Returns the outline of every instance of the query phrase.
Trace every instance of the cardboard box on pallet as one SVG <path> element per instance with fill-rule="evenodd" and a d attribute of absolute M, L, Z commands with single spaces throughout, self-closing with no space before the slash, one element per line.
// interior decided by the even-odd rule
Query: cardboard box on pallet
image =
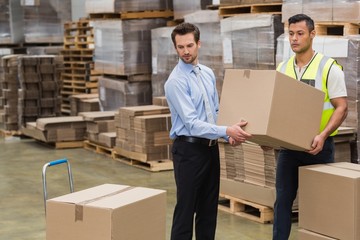
<path fill-rule="evenodd" d="M 360 239 L 360 170 L 358 164 L 346 163 L 334 163 L 336 164 L 316 165 L 301 167 L 299 171 L 299 227 L 310 231 L 337 239 Z"/>
<path fill-rule="evenodd" d="M 318 134 L 319 130 L 323 105 L 324 93 L 317 89 L 287 76 L 275 70 L 254 70 L 226 69 L 224 83 L 221 96 L 218 124 L 230 126 L 237 123 L 242 119 L 249 121 L 244 129 L 254 136 L 249 140 L 258 144 L 278 148 L 282 147 L 295 150 L 309 150 L 314 136 Z"/>
<path fill-rule="evenodd" d="M 113 184 L 104 184 L 81 191 L 72 193 L 59 197 L 47 200 L 46 223 L 46 240 L 97 240 L 101 239 L 106 240 L 165 240 L 166 230 L 166 191 L 140 187 L 135 187 Z"/>

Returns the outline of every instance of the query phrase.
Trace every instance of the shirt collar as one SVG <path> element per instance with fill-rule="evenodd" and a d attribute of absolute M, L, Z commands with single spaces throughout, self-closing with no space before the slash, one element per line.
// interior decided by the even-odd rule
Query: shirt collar
<path fill-rule="evenodd" d="M 311 63 L 313 59 L 317 54 L 317 52 L 314 52 L 313 56 L 312 57 L 309 62 L 302 67 L 303 68 L 307 68 L 310 63 Z M 297 69 L 298 67 L 298 66 L 295 60 L 295 57 L 294 60 L 294 65 Z"/>
<path fill-rule="evenodd" d="M 179 60 L 179 65 L 180 69 L 186 72 L 191 73 L 192 73 L 194 69 L 194 65 L 190 64 L 188 64 L 184 62 L 180 59 Z M 198 62 L 197 66 L 198 65 L 201 70 L 201 66 Z"/>

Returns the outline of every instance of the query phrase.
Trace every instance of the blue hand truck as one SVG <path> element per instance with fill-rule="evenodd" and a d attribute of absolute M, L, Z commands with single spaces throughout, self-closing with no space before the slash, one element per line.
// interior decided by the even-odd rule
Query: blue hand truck
<path fill-rule="evenodd" d="M 44 165 L 42 171 L 43 192 L 44 199 L 45 214 L 46 216 L 46 201 L 48 197 L 47 191 L 46 176 L 46 172 L 48 167 L 50 167 L 66 163 L 67 167 L 68 176 L 70 188 L 70 193 L 74 192 L 73 180 L 71 168 L 70 164 L 68 160 L 69 159 L 63 158 L 65 159 L 60 159 L 49 162 L 45 164 Z"/>

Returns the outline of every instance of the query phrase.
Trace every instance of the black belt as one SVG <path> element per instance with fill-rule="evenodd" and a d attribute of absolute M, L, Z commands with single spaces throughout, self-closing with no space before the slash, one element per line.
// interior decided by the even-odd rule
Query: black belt
<path fill-rule="evenodd" d="M 211 147 L 211 146 L 215 146 L 218 142 L 218 140 L 216 139 L 213 140 L 209 139 L 196 137 L 186 136 L 178 136 L 176 139 L 187 142 L 192 143 L 197 143 L 205 145 Z"/>

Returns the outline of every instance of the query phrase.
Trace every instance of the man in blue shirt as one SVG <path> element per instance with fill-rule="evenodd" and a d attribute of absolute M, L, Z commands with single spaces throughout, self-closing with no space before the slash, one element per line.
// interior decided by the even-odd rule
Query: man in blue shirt
<path fill-rule="evenodd" d="M 192 240 L 194 215 L 195 213 L 195 234 L 197 240 L 214 240 L 215 236 L 219 190 L 220 174 L 219 147 L 218 149 L 217 138 L 224 138 L 232 145 L 240 144 L 252 136 L 241 128 L 248 122 L 240 122 L 232 126 L 217 126 L 216 122 L 219 106 L 219 99 L 216 87 L 215 75 L 211 69 L 198 63 L 198 51 L 201 46 L 199 29 L 195 25 L 188 23 L 183 23 L 175 27 L 171 35 L 173 43 L 180 60 L 173 70 L 165 84 L 165 93 L 171 113 L 172 127 L 169 135 L 174 141 L 172 150 L 175 180 L 177 188 L 177 202 L 174 213 L 171 234 L 171 240 Z"/>

